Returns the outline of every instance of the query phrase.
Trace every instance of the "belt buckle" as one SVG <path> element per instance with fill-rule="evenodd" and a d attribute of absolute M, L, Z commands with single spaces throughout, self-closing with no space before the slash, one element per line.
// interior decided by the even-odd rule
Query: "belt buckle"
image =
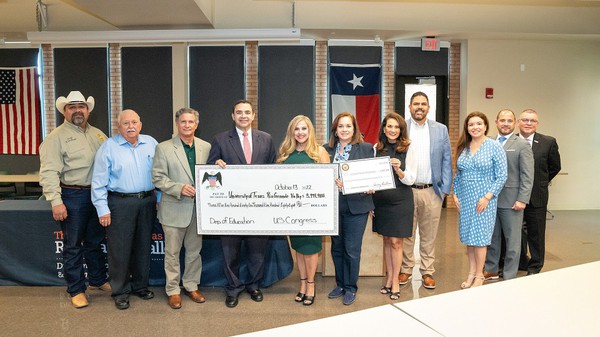
<path fill-rule="evenodd" d="M 144 193 L 146 192 L 138 192 L 136 195 L 136 197 L 139 199 L 143 199 L 144 197 Z"/>

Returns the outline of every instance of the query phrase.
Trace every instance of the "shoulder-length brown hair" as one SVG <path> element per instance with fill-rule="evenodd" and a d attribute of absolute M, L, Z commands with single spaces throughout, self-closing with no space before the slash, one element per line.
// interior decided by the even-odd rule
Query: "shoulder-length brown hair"
<path fill-rule="evenodd" d="M 470 119 L 474 117 L 478 117 L 482 119 L 486 127 L 485 134 L 487 136 L 489 129 L 489 122 L 487 117 L 484 113 L 477 111 L 472 112 L 465 118 L 462 131 L 458 140 L 456 151 L 456 158 L 455 162 L 462 153 L 464 149 L 469 148 L 472 138 L 468 131 L 468 124 Z"/>
<path fill-rule="evenodd" d="M 410 144 L 410 140 L 408 134 L 408 130 L 406 122 L 404 118 L 396 112 L 391 112 L 386 115 L 382 121 L 380 128 L 378 137 L 378 141 L 376 145 L 376 150 L 379 152 L 385 152 L 386 149 L 387 137 L 384 132 L 385 127 L 387 124 L 388 120 L 393 119 L 398 123 L 400 129 L 400 133 L 396 143 L 396 152 L 401 153 L 407 152 Z"/>
<path fill-rule="evenodd" d="M 313 161 L 318 162 L 319 160 L 319 148 L 320 146 L 317 142 L 314 127 L 310 119 L 306 116 L 302 115 L 298 115 L 291 120 L 288 126 L 285 138 L 279 148 L 279 156 L 276 162 L 281 163 L 287 159 L 291 153 L 295 151 L 298 144 L 294 136 L 294 130 L 299 123 L 303 121 L 307 124 L 308 132 L 308 137 L 306 143 L 305 152 Z"/>
<path fill-rule="evenodd" d="M 336 116 L 331 125 L 330 131 L 330 135 L 328 145 L 330 148 L 334 148 L 339 141 L 339 137 L 337 135 L 337 127 L 341 118 L 346 117 L 351 118 L 354 130 L 353 136 L 349 144 L 354 144 L 358 143 L 363 142 L 363 138 L 358 126 L 357 120 L 356 120 L 355 116 L 348 112 L 342 112 Z"/>

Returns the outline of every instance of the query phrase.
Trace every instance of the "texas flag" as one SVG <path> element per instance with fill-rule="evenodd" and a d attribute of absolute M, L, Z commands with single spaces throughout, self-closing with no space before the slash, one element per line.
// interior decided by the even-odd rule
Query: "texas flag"
<path fill-rule="evenodd" d="M 356 64 L 331 64 L 330 69 L 331 88 L 332 120 L 341 112 L 350 112 L 356 117 L 360 130 L 364 136 L 364 140 L 373 144 L 377 142 L 380 117 L 381 75 L 380 77 L 381 67 L 379 64 L 368 64 L 364 65 Z"/>

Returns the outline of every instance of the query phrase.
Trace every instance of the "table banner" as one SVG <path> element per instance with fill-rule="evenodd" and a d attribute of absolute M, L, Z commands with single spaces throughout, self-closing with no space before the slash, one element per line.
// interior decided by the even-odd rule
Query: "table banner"
<path fill-rule="evenodd" d="M 53 220 L 51 206 L 48 201 L 34 200 L 0 200 L 0 255 L 2 259 L 0 266 L 0 286 L 64 286 L 63 233 L 59 224 Z M 266 249 L 264 276 L 259 285 L 262 288 L 270 286 L 290 275 L 293 270 L 293 262 L 287 237 L 283 236 L 270 236 Z M 198 281 L 201 286 L 222 287 L 228 283 L 223 271 L 224 260 L 221 242 L 217 236 L 204 236 L 202 247 L 202 275 Z M 164 258 L 164 236 L 161 224 L 156 219 L 153 224 L 150 258 L 149 286 L 165 286 Z M 247 272 L 248 260 L 244 242 L 243 241 L 240 267 L 241 281 L 246 284 L 251 282 Z M 102 248 L 104 257 L 108 247 L 103 243 Z M 184 265 L 183 249 L 180 263 Z"/>
<path fill-rule="evenodd" d="M 293 165 L 229 165 L 223 169 L 215 165 L 196 165 L 196 190 L 197 224 L 198 234 L 217 235 L 338 235 L 338 190 L 335 183 L 338 168 L 338 164 L 297 164 Z"/>

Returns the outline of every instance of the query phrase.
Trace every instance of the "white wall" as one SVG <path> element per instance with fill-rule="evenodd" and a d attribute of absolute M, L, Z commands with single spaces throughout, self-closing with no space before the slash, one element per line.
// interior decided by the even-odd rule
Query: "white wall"
<path fill-rule="evenodd" d="M 549 210 L 600 209 L 600 179 L 598 173 L 600 169 L 600 42 L 594 41 L 468 40 L 466 48 L 466 75 L 466 82 L 463 86 L 461 105 L 461 128 L 466 114 L 477 110 L 486 113 L 492 124 L 489 135 L 496 135 L 496 129 L 493 123 L 497 112 L 502 108 L 512 109 L 517 115 L 526 108 L 534 108 L 539 114 L 538 132 L 556 137 L 559 147 L 563 170 L 553 181 L 550 190 Z M 485 87 L 494 87 L 494 99 L 485 99 Z M 521 72 L 521 63 L 526 69 Z"/>
<path fill-rule="evenodd" d="M 188 43 L 172 43 L 172 67 L 173 71 L 172 75 L 173 79 L 173 90 L 172 88 L 173 96 L 173 135 L 177 134 L 177 126 L 175 122 L 175 112 L 184 107 L 189 107 L 188 84 L 188 61 L 187 57 L 188 47 Z"/>

